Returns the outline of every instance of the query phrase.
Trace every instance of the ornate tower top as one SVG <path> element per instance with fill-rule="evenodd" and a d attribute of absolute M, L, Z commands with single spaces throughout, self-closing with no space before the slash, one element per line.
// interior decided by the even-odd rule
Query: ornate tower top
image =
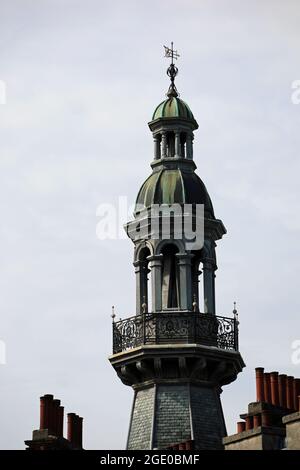
<path fill-rule="evenodd" d="M 221 387 L 233 381 L 245 365 L 238 351 L 238 322 L 235 316 L 231 318 L 217 316 L 215 301 L 216 241 L 221 239 L 226 230 L 221 220 L 216 218 L 209 195 L 203 182 L 195 172 L 196 166 L 193 159 L 193 133 L 198 125 L 188 105 L 180 98 L 174 82 L 178 71 L 173 61 L 180 56 L 171 43 L 171 49 L 165 46 L 165 56 L 172 59 L 167 73 L 171 80 L 166 99 L 156 107 L 149 125 L 154 140 L 154 157 L 151 164 L 152 172 L 142 185 L 138 193 L 133 220 L 127 223 L 125 228 L 134 245 L 134 264 L 136 279 L 136 316 L 113 322 L 113 355 L 109 358 L 122 382 L 133 387 L 135 394 L 127 445 L 127 449 L 165 449 L 174 444 L 184 442 L 198 450 L 222 448 L 222 438 L 226 433 L 220 398 Z M 190 235 L 200 236 L 201 242 L 192 244 Z M 195 227 L 192 234 L 186 225 L 187 220 L 190 228 Z M 180 406 L 169 407 L 171 402 Z M 198 225 L 199 218 L 203 223 Z"/>
<path fill-rule="evenodd" d="M 138 315 L 145 310 L 157 312 L 173 308 L 181 310 L 193 311 L 196 307 L 206 313 L 215 313 L 214 273 L 217 268 L 215 249 L 215 244 L 226 232 L 223 222 L 215 217 L 213 206 L 208 192 L 203 182 L 195 172 L 196 166 L 193 156 L 193 146 L 194 132 L 198 125 L 188 105 L 180 99 L 174 82 L 178 71 L 173 62 L 180 56 L 171 43 L 171 48 L 165 47 L 165 56 L 172 59 L 167 71 L 171 81 L 166 99 L 156 107 L 149 125 L 154 140 L 154 158 L 151 164 L 152 172 L 142 185 L 137 196 L 134 216 L 136 220 L 128 222 L 126 229 L 135 246 L 135 256 L 134 261 L 136 266 L 144 265 L 142 269 L 137 269 L 137 283 L 136 310 Z M 170 206 L 180 209 L 174 220 L 181 226 L 188 218 L 181 212 L 191 205 L 193 222 L 196 222 L 198 207 L 203 208 L 204 220 L 204 234 L 202 238 L 204 243 L 192 249 L 187 234 L 178 235 L 177 228 L 165 238 L 160 231 L 160 224 L 167 219 L 165 215 L 159 214 L 159 224 L 155 225 L 154 220 L 151 215 L 153 208 L 158 206 L 163 210 L 170 211 Z M 203 273 L 203 293 L 199 293 L 199 273 Z M 147 228 L 147 232 L 136 231 L 137 224 Z M 153 282 L 151 297 L 147 281 L 151 278 Z M 153 262 L 149 259 L 153 256 L 158 258 Z"/>
<path fill-rule="evenodd" d="M 156 107 L 152 116 L 152 120 L 149 124 L 149 126 L 152 131 L 156 129 L 156 125 L 152 123 L 158 119 L 170 119 L 174 118 L 179 119 L 183 119 L 184 123 L 177 123 L 180 124 L 184 124 L 185 131 L 189 130 L 191 132 L 199 127 L 189 106 L 184 101 L 179 98 L 179 94 L 175 84 L 175 78 L 178 73 L 178 69 L 174 63 L 174 59 L 177 60 L 179 56 L 178 52 L 173 49 L 173 42 L 171 42 L 171 48 L 164 46 L 165 50 L 165 57 L 171 58 L 171 63 L 167 70 L 167 75 L 170 77 L 171 83 L 166 94 L 167 98 Z M 167 124 L 175 124 L 170 122 Z M 179 156 L 178 152 L 177 156 Z"/>

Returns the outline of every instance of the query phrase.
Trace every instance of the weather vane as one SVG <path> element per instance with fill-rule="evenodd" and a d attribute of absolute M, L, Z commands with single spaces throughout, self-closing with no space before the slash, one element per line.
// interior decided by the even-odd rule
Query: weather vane
<path fill-rule="evenodd" d="M 179 94 L 174 83 L 175 78 L 178 73 L 178 69 L 174 64 L 174 59 L 176 59 L 177 60 L 180 56 L 176 49 L 175 51 L 173 48 L 173 42 L 171 42 L 171 48 L 167 47 L 168 46 L 163 46 L 165 50 L 165 57 L 170 58 L 171 58 L 171 63 L 167 70 L 167 74 L 170 78 L 171 82 L 171 84 L 167 93 L 167 96 L 172 97 L 177 97 Z"/>
<path fill-rule="evenodd" d="M 171 48 L 167 47 L 168 46 L 163 46 L 165 50 L 165 57 L 170 57 L 172 58 L 172 62 L 173 64 L 173 59 L 175 59 L 177 60 L 180 56 L 177 51 L 176 49 L 176 52 L 173 48 L 173 42 L 171 42 Z"/>

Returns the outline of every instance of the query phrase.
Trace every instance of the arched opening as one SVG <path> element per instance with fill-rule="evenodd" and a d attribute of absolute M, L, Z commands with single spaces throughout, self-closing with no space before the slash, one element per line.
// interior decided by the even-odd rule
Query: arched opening
<path fill-rule="evenodd" d="M 144 312 L 148 312 L 152 310 L 151 280 L 149 275 L 150 271 L 149 266 L 149 262 L 147 258 L 151 254 L 149 248 L 145 247 L 140 251 L 139 256 L 139 290 L 138 295 L 139 309 L 140 313 Z"/>
<path fill-rule="evenodd" d="M 162 252 L 163 256 L 162 271 L 162 309 L 178 309 L 180 305 L 179 274 L 179 270 L 178 261 L 176 255 L 179 252 L 178 247 L 172 244 L 168 244 L 163 247 Z"/>

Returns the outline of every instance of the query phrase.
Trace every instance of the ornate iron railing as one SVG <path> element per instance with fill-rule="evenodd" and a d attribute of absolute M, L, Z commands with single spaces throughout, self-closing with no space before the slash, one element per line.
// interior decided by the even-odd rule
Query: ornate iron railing
<path fill-rule="evenodd" d="M 238 350 L 238 322 L 236 318 L 229 318 L 195 312 L 179 312 L 172 312 L 146 313 L 115 322 L 113 322 L 113 354 L 117 353 L 143 345 L 176 343 L 208 345 L 228 350 Z"/>

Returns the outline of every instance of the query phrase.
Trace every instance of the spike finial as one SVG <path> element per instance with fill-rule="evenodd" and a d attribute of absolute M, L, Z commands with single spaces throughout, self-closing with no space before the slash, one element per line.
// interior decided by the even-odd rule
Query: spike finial
<path fill-rule="evenodd" d="M 233 314 L 235 319 L 237 320 L 238 318 L 238 312 L 236 306 L 236 301 L 234 301 L 233 305 L 234 303 Z"/>
<path fill-rule="evenodd" d="M 112 306 L 112 311 L 111 316 L 113 323 L 115 318 L 116 317 L 115 312 L 115 308 L 116 307 Z"/>

